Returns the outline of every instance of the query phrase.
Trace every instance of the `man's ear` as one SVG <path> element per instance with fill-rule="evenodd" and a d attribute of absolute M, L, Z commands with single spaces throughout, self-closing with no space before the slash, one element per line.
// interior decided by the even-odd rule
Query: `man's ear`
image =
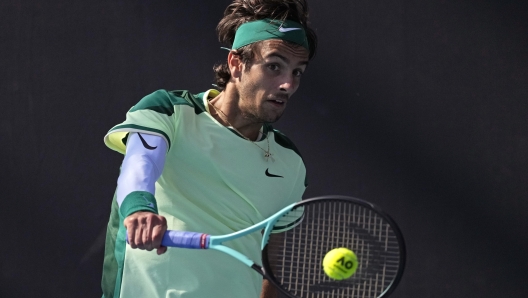
<path fill-rule="evenodd" d="M 227 62 L 231 75 L 232 78 L 239 78 L 243 70 L 243 66 L 244 66 L 242 61 L 240 55 L 234 54 L 234 52 L 230 51 L 228 55 Z"/>

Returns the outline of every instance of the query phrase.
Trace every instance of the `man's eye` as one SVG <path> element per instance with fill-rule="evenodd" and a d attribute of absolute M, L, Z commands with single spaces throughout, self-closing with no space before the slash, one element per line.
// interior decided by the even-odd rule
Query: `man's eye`
<path fill-rule="evenodd" d="M 299 77 L 301 77 L 303 73 L 304 72 L 300 70 L 296 70 L 293 72 L 294 76 Z"/>
<path fill-rule="evenodd" d="M 279 70 L 279 66 L 275 64 L 272 64 L 268 66 L 269 69 L 274 71 Z"/>

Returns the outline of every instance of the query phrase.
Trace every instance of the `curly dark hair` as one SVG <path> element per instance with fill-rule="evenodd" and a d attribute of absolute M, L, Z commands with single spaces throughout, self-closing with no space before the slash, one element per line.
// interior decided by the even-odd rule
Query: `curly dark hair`
<path fill-rule="evenodd" d="M 226 9 L 223 17 L 216 28 L 217 30 L 219 41 L 228 46 L 232 46 L 235 37 L 236 31 L 241 25 L 247 22 L 268 18 L 278 20 L 284 20 L 288 19 L 298 22 L 304 27 L 309 45 L 309 60 L 315 56 L 317 45 L 317 37 L 314 30 L 309 27 L 308 16 L 309 18 L 307 0 L 234 0 Z M 224 90 L 231 76 L 227 63 L 223 62 L 215 65 L 213 68 L 215 75 L 215 82 L 219 89 Z M 257 43 L 253 43 L 236 50 L 236 54 L 240 56 L 243 63 L 250 66 L 253 59 L 254 48 Z"/>

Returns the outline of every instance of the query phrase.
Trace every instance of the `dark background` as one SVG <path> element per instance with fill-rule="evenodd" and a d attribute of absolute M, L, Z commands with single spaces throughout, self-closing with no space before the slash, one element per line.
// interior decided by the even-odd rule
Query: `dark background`
<path fill-rule="evenodd" d="M 319 49 L 285 115 L 275 126 L 291 137 L 302 151 L 310 174 L 306 197 L 329 194 L 354 195 L 379 205 L 397 220 L 407 240 L 408 258 L 406 272 L 393 297 L 527 297 L 528 159 L 528 11 L 526 1 L 442 0 L 311 0 L 311 21 L 320 38 Z M 210 88 L 213 64 L 226 58 L 226 52 L 219 48 L 214 29 L 229 1 L 223 0 L 136 1 L 2 0 L 0 14 L 0 149 L 1 180 L 0 297 L 100 297 L 103 234 L 122 156 L 104 147 L 103 135 L 114 125 L 124 120 L 124 113 L 143 96 L 158 89 L 188 89 L 197 93 Z"/>

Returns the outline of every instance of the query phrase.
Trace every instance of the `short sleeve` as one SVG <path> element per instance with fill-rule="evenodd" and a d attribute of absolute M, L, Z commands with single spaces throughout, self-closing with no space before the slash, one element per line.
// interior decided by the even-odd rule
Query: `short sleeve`
<path fill-rule="evenodd" d="M 126 150 L 126 140 L 128 133 L 133 132 L 146 133 L 162 137 L 167 143 L 169 149 L 174 139 L 176 118 L 178 117 L 179 105 L 184 104 L 191 105 L 186 100 L 171 93 L 164 90 L 159 90 L 143 98 L 127 112 L 125 121 L 111 128 L 104 138 L 105 144 L 111 149 L 124 154 Z"/>

